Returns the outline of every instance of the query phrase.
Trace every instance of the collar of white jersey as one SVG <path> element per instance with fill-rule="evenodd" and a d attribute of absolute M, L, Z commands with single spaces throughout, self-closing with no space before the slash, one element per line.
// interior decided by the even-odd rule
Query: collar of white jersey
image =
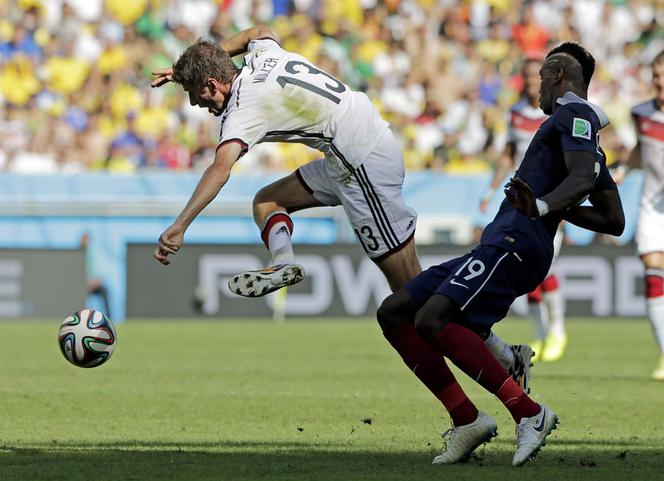
<path fill-rule="evenodd" d="M 598 106 L 582 98 L 570 91 L 567 91 L 563 96 L 558 98 L 555 102 L 561 105 L 564 105 L 572 103 L 582 103 L 587 105 L 594 111 L 598 118 L 600 122 L 600 130 L 608 125 L 609 125 L 610 121 L 606 113 Z"/>
<path fill-rule="evenodd" d="M 244 66 L 239 70 L 238 74 L 233 81 L 231 85 L 231 95 L 235 94 L 239 88 L 242 81 L 248 74 L 248 70 L 246 66 Z"/>

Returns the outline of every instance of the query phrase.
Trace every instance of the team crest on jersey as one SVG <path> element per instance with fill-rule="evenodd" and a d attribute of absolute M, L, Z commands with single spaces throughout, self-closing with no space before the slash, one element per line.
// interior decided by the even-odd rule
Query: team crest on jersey
<path fill-rule="evenodd" d="M 583 138 L 589 140 L 591 139 L 591 126 L 589 121 L 585 119 L 575 117 L 573 120 L 572 135 L 574 137 L 578 137 Z"/>

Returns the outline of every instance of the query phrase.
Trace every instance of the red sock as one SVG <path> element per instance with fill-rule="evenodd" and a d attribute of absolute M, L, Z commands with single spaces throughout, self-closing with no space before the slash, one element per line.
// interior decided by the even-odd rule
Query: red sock
<path fill-rule="evenodd" d="M 516 423 L 519 423 L 522 418 L 534 416 L 540 412 L 541 407 L 531 399 L 528 396 L 518 384 L 510 377 L 508 377 L 498 391 L 496 395 L 509 411 Z"/>
<path fill-rule="evenodd" d="M 559 282 L 556 275 L 554 274 L 553 274 L 545 278 L 541 285 L 541 290 L 545 293 L 557 290 L 559 287 Z"/>
<path fill-rule="evenodd" d="M 448 323 L 442 330 L 435 342 L 436 347 L 458 367 L 487 390 L 493 394 L 498 396 L 517 422 L 523 417 L 527 417 L 537 414 L 541 408 L 529 398 L 526 394 L 511 378 L 505 369 L 496 359 L 476 333 L 466 327 L 453 323 Z M 497 394 L 506 386 L 501 395 Z"/>
<path fill-rule="evenodd" d="M 399 326 L 388 332 L 384 332 L 385 337 L 400 355 L 406 364 L 420 380 L 442 403 L 450 415 L 455 426 L 461 426 L 472 422 L 477 418 L 478 410 L 467 397 L 457 382 L 442 356 L 431 347 L 417 332 L 412 324 Z"/>
<path fill-rule="evenodd" d="M 542 290 L 541 286 L 537 286 L 534 290 L 529 293 L 528 292 L 527 298 L 529 303 L 540 303 L 542 300 Z"/>

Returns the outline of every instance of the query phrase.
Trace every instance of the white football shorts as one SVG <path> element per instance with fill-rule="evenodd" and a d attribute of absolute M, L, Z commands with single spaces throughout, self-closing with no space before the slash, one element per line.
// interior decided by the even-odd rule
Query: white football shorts
<path fill-rule="evenodd" d="M 303 186 L 318 200 L 325 205 L 330 206 L 342 205 L 356 235 L 367 254 L 373 261 L 379 261 L 404 247 L 414 236 L 417 218 L 415 210 L 406 205 L 402 190 L 405 175 L 402 155 L 399 147 L 391 131 L 386 129 L 373 150 L 361 165 L 344 180 L 336 180 L 325 158 L 313 161 L 299 168 L 296 173 Z"/>
<path fill-rule="evenodd" d="M 664 205 L 659 205 L 655 206 L 642 204 L 640 207 L 637 228 L 636 240 L 637 244 L 638 254 L 642 255 L 654 252 L 664 252 Z M 664 204 L 664 200 L 659 204 Z"/>

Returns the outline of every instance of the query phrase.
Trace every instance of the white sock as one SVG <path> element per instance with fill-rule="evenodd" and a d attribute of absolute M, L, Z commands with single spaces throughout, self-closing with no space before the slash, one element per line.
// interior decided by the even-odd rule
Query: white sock
<path fill-rule="evenodd" d="M 535 331 L 536 339 L 544 341 L 548 333 L 549 327 L 548 312 L 547 314 L 546 307 L 543 302 L 529 302 L 528 305 L 532 324 Z"/>
<path fill-rule="evenodd" d="M 287 263 L 295 263 L 295 258 L 291 241 L 291 233 L 288 224 L 284 221 L 279 221 L 270 227 L 268 234 L 267 245 L 272 257 L 270 265 L 275 265 Z M 265 223 L 269 222 L 269 217 Z M 287 215 L 280 212 L 279 214 Z"/>
<path fill-rule="evenodd" d="M 550 321 L 549 332 L 555 335 L 561 336 L 565 335 L 566 330 L 565 328 L 564 307 L 562 295 L 561 291 L 558 289 L 542 293 L 542 298 L 548 309 L 549 321 Z"/>
<path fill-rule="evenodd" d="M 653 331 L 661 353 L 664 356 L 664 296 L 660 296 L 653 298 L 647 298 L 647 308 Z"/>
<path fill-rule="evenodd" d="M 662 294 L 664 283 L 664 271 L 656 268 L 646 268 L 646 294 L 647 308 L 649 317 L 655 337 L 662 355 L 664 355 L 664 295 Z"/>
<path fill-rule="evenodd" d="M 484 341 L 486 346 L 501 364 L 506 367 L 511 366 L 514 362 L 514 355 L 509 344 L 506 343 L 501 339 L 492 331 L 491 331 L 488 338 Z"/>

